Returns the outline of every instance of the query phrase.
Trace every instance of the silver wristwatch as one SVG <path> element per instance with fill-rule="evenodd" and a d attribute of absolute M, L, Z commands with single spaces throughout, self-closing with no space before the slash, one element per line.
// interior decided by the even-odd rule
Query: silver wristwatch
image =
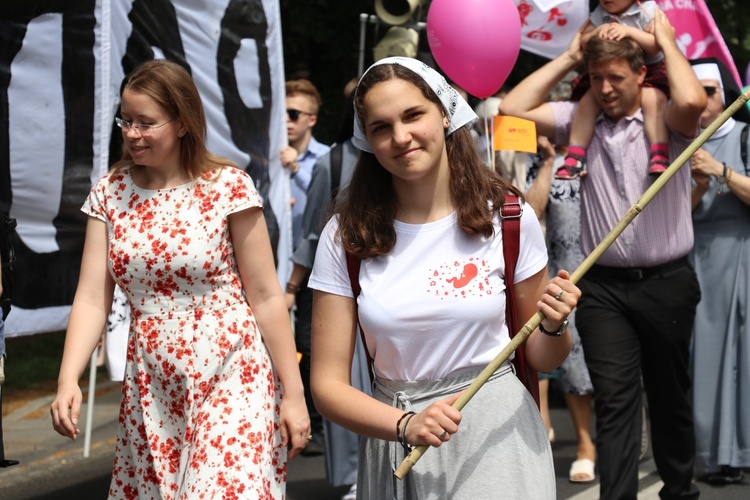
<path fill-rule="evenodd" d="M 538 327 L 540 331 L 544 334 L 548 336 L 555 337 L 559 337 L 563 335 L 569 324 L 569 320 L 567 317 L 562 323 L 559 329 L 555 332 L 550 332 L 543 328 L 541 321 Z"/>

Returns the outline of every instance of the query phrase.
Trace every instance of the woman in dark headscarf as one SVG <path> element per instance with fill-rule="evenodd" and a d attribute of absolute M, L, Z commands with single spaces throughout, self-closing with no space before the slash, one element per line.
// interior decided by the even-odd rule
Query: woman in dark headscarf
<path fill-rule="evenodd" d="M 750 182 L 747 156 L 748 109 L 744 106 L 735 116 L 728 119 L 692 158 L 692 175 L 694 183 L 692 196 L 695 243 L 692 255 L 699 281 L 704 292 L 696 314 L 691 365 L 694 386 L 693 399 L 697 452 L 696 469 L 705 473 L 710 483 L 731 483 L 743 480 L 742 468 L 750 467 L 750 376 L 750 325 L 746 320 L 750 303 Z M 701 117 L 701 127 L 706 128 L 739 96 L 740 92 L 726 67 L 713 57 L 691 61 L 693 69 L 708 94 L 708 104 Z"/>

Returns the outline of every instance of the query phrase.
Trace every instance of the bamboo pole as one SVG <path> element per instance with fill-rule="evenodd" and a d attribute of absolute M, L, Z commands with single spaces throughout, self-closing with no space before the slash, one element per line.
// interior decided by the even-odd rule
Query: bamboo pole
<path fill-rule="evenodd" d="M 665 172 L 661 174 L 611 231 L 584 260 L 572 274 L 570 279 L 575 285 L 598 259 L 619 236 L 632 221 L 646 206 L 685 163 L 734 113 L 747 104 L 750 97 L 750 88 L 748 88 L 723 112 L 678 156 Z M 487 381 L 496 370 L 505 362 L 512 352 L 524 342 L 539 325 L 545 317 L 540 310 L 527 322 L 511 341 L 480 373 L 452 406 L 460 411 Z M 403 479 L 430 446 L 422 445 L 414 448 L 405 458 L 393 474 L 399 479 Z"/>

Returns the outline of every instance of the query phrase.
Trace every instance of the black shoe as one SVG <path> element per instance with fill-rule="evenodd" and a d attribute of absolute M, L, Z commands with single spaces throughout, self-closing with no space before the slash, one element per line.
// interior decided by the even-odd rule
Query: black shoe
<path fill-rule="evenodd" d="M 743 480 L 744 476 L 743 469 L 726 466 L 721 466 L 721 469 L 717 472 L 709 474 L 706 479 L 708 483 L 716 485 L 739 483 Z"/>
<path fill-rule="evenodd" d="M 305 448 L 299 453 L 303 456 L 317 456 L 325 454 L 325 442 L 323 433 L 314 433 L 312 437 Z"/>

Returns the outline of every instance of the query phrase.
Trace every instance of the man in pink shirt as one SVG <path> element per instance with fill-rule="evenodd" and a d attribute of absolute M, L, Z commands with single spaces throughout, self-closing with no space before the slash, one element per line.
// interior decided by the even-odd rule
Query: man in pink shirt
<path fill-rule="evenodd" d="M 698 498 L 699 493 L 692 480 L 695 449 L 688 370 L 689 351 L 696 306 L 701 296 L 694 270 L 686 257 L 693 244 L 690 199 L 690 167 L 682 168 L 612 245 L 579 283 L 583 294 L 575 317 L 593 384 L 597 426 L 597 450 L 601 481 L 600 498 L 636 499 L 638 486 L 637 473 L 641 433 L 641 373 L 645 384 L 649 405 L 654 459 L 664 484 L 660 498 Z M 567 140 L 577 103 L 543 103 L 545 97 L 559 80 L 583 61 L 587 64 L 594 96 L 602 110 L 588 151 L 589 171 L 581 183 L 581 247 L 588 255 L 653 182 L 642 166 L 648 163 L 649 142 L 645 134 L 640 98 L 645 69 L 642 51 L 632 40 L 617 41 L 593 38 L 581 49 L 579 34 L 566 52 L 525 79 L 502 101 L 500 113 L 535 120 L 538 132 L 562 144 Z M 699 117 L 706 104 L 706 94 L 675 43 L 674 30 L 658 9 L 654 21 L 654 34 L 665 60 L 671 96 L 664 118 L 670 131 L 669 154 L 672 161 L 699 131 Z"/>

